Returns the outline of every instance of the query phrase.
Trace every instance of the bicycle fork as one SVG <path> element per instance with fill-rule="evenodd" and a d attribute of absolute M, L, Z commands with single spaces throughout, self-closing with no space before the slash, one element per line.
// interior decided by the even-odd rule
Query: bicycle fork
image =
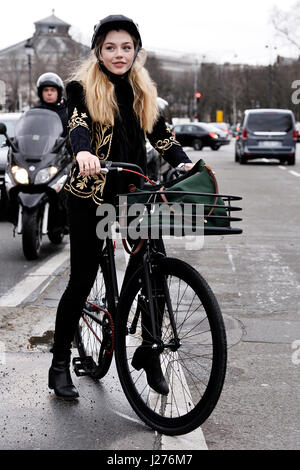
<path fill-rule="evenodd" d="M 157 277 L 157 273 L 153 272 L 153 266 L 149 251 L 147 250 L 143 257 L 143 267 L 146 296 L 145 300 L 147 303 L 150 320 L 150 327 L 153 340 L 152 349 L 158 349 L 161 353 L 165 348 L 169 348 L 173 351 L 176 351 L 180 346 L 180 342 L 178 336 L 171 299 L 166 277 L 163 273 L 159 272 L 159 283 L 155 278 Z M 168 313 L 172 334 L 171 340 L 167 343 L 164 342 L 161 336 L 162 325 L 165 306 Z M 162 284 L 158 285 L 161 282 L 162 280 Z"/>

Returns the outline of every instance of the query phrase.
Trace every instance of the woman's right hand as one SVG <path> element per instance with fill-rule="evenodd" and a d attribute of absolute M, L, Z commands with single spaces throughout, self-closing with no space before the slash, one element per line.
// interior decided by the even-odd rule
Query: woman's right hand
<path fill-rule="evenodd" d="M 81 177 L 82 176 L 91 176 L 100 173 L 101 169 L 100 161 L 98 157 L 92 154 L 88 151 L 81 151 L 77 153 L 76 159 L 79 165 L 79 169 Z"/>

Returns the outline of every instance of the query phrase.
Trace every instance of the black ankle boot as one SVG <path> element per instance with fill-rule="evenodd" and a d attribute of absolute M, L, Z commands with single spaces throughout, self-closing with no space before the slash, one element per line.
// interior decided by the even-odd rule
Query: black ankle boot
<path fill-rule="evenodd" d="M 159 355 L 156 351 L 144 346 L 139 346 L 136 350 L 133 356 L 131 364 L 137 370 L 144 369 L 146 374 L 148 385 L 155 391 L 160 394 L 165 395 L 169 394 L 169 388 L 167 383 L 162 372 Z"/>
<path fill-rule="evenodd" d="M 52 364 L 49 370 L 49 380 L 48 385 L 50 389 L 54 389 L 54 391 L 57 397 L 62 398 L 69 399 L 78 398 L 79 394 L 76 388 L 73 384 L 71 377 L 70 370 L 70 353 L 59 354 L 54 352 L 53 357 Z"/>

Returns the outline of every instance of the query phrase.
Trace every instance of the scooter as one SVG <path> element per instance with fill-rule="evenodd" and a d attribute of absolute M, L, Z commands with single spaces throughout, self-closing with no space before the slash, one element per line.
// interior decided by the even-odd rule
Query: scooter
<path fill-rule="evenodd" d="M 15 226 L 14 231 L 22 235 L 23 252 L 26 259 L 33 260 L 39 258 L 43 235 L 47 234 L 50 241 L 54 244 L 60 244 L 65 234 L 68 233 L 65 203 L 65 192 L 63 188 L 68 176 L 72 163 L 70 154 L 68 150 L 68 138 L 62 137 L 63 127 L 59 116 L 53 111 L 45 109 L 31 109 L 25 113 L 16 125 L 14 140 L 8 138 L 6 131 L 6 126 L 0 122 L 0 134 L 4 134 L 10 147 L 5 176 L 5 182 L 9 205 L 9 219 Z"/>

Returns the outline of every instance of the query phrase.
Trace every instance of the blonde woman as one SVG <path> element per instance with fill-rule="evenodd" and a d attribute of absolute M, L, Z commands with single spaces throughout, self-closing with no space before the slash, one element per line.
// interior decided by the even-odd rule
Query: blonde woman
<path fill-rule="evenodd" d="M 97 273 L 102 243 L 96 236 L 96 207 L 103 202 L 112 202 L 114 194 L 128 191 L 128 184 L 134 182 L 132 177 L 104 175 L 100 174 L 101 160 L 121 161 L 137 164 L 146 172 L 146 160 L 145 139 L 146 135 L 151 143 L 172 166 L 184 165 L 186 170 L 191 169 L 192 163 L 165 124 L 164 118 L 160 116 L 157 104 L 157 90 L 144 66 L 145 56 L 138 27 L 131 19 L 121 15 L 112 15 L 103 19 L 96 25 L 92 39 L 91 54 L 83 63 L 67 87 L 70 139 L 75 158 L 75 162 L 66 189 L 69 193 L 69 210 L 71 267 L 69 283 L 59 303 L 56 319 L 52 363 L 49 372 L 49 387 L 54 390 L 58 397 L 69 398 L 77 398 L 79 394 L 72 382 L 69 368 L 71 343 L 86 299 L 94 282 Z M 139 354 L 134 361 L 145 370 L 149 385 L 159 393 L 168 394 L 168 386 L 162 373 L 159 358 L 144 358 Z"/>

